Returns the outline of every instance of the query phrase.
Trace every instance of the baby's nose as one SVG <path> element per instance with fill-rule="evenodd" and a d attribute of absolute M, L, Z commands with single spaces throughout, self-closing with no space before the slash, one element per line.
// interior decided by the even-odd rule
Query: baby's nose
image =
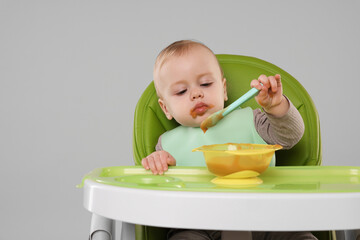
<path fill-rule="evenodd" d="M 192 93 L 191 97 L 193 101 L 194 99 L 195 101 L 195 99 L 203 97 L 203 92 L 200 90 L 193 90 Z"/>

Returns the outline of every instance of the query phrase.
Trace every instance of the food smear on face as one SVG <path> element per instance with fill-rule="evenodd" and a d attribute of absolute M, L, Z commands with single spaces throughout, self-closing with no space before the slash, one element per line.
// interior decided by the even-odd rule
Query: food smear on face
<path fill-rule="evenodd" d="M 200 103 L 196 105 L 195 106 L 195 107 L 190 110 L 190 114 L 194 120 L 197 116 L 201 116 L 205 114 L 207 110 L 212 108 L 215 106 L 211 104 L 209 105 L 208 105 L 204 103 Z"/>
<path fill-rule="evenodd" d="M 211 115 L 207 118 L 201 123 L 200 127 L 205 134 L 208 129 L 209 128 L 215 125 L 216 125 L 217 122 L 221 120 L 224 116 L 222 115 L 225 110 L 226 109 L 221 110 L 223 111 L 217 112 Z"/>

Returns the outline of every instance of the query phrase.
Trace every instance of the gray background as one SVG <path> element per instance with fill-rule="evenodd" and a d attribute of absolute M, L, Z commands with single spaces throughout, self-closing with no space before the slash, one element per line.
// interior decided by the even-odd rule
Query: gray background
<path fill-rule="evenodd" d="M 205 43 L 216 53 L 226 53 L 255 56 L 278 65 L 299 80 L 312 96 L 320 116 L 323 145 L 323 165 L 360 165 L 358 154 L 359 116 L 359 92 L 360 20 L 358 1 L 309 1 L 305 2 L 269 1 L 148 1 L 0 1 L 0 143 L 1 177 L 0 219 L 1 229 L 0 239 L 19 239 L 25 236 L 29 239 L 86 239 L 90 224 L 90 214 L 82 207 L 82 190 L 74 188 L 81 180 L 82 176 L 94 168 L 121 165 L 132 165 L 132 124 L 135 105 L 142 92 L 152 79 L 152 70 L 155 57 L 161 49 L 173 41 L 181 39 L 196 39 Z"/>

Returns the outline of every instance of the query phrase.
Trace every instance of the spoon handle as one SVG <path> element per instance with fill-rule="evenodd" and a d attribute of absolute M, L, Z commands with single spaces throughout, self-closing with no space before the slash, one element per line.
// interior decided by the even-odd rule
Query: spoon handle
<path fill-rule="evenodd" d="M 251 89 L 239 98 L 234 102 L 228 106 L 222 114 L 224 117 L 240 106 L 240 105 L 244 103 L 250 99 L 255 96 L 259 93 L 259 90 L 255 88 L 251 88 Z"/>

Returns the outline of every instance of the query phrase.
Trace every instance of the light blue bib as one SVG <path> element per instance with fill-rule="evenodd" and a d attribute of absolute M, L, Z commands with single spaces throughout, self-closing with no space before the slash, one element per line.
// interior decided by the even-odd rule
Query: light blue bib
<path fill-rule="evenodd" d="M 249 107 L 242 109 L 237 109 L 225 117 L 213 127 L 208 129 L 204 135 L 203 131 L 198 127 L 188 127 L 180 126 L 163 134 L 161 138 L 162 149 L 168 152 L 176 159 L 177 166 L 206 166 L 202 152 L 192 152 L 192 149 L 205 145 L 229 143 L 243 143 L 266 144 L 266 142 L 260 137 L 255 128 L 254 121 L 253 110 Z M 270 166 L 275 166 L 275 158 L 273 157 Z"/>

